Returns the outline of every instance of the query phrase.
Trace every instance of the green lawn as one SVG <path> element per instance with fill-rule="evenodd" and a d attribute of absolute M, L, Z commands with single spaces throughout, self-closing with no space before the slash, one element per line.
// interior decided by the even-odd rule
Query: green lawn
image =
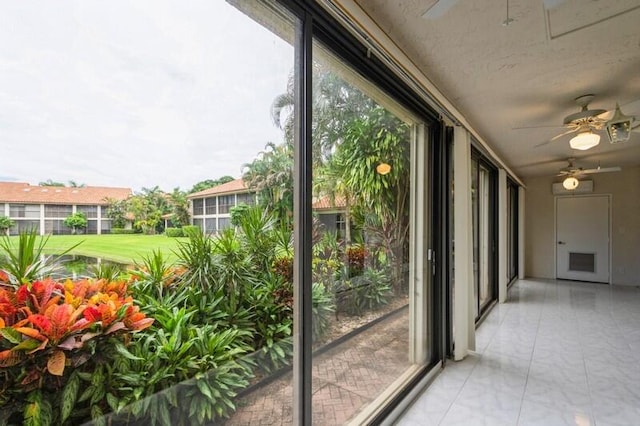
<path fill-rule="evenodd" d="M 74 254 L 101 258 L 122 263 L 130 263 L 140 260 L 142 256 L 149 255 L 155 250 L 163 253 L 167 259 L 174 260 L 178 258 L 172 251 L 177 250 L 179 241 L 188 241 L 188 238 L 172 238 L 161 235 L 144 235 L 140 234 L 128 235 L 64 235 L 50 236 L 45 247 L 45 252 L 51 254 L 57 254 L 80 242 L 69 254 Z M 18 237 L 10 237 L 11 240 L 16 241 Z"/>

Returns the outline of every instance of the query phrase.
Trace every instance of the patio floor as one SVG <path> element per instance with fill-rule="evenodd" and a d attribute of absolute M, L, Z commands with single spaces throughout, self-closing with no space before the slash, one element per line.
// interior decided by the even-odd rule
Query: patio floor
<path fill-rule="evenodd" d="M 388 317 L 359 334 L 314 358 L 312 374 L 313 409 L 312 420 L 314 425 L 335 425 L 344 424 L 372 401 L 408 367 L 408 309 L 401 309 Z M 292 425 L 292 374 L 288 373 L 280 378 L 237 401 L 237 412 L 225 423 L 229 425 Z"/>

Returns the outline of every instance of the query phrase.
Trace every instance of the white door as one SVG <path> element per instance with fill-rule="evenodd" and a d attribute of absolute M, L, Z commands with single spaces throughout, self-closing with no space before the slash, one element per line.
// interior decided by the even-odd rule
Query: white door
<path fill-rule="evenodd" d="M 558 198 L 556 208 L 557 278 L 563 279 L 609 283 L 609 196 L 589 196 L 583 197 L 575 196 Z"/>

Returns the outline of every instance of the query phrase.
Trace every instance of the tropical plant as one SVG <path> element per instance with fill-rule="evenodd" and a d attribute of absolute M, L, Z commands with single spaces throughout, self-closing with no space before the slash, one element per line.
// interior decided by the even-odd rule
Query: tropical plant
<path fill-rule="evenodd" d="M 332 295 L 330 294 L 322 283 L 314 282 L 312 289 L 312 335 L 313 341 L 319 341 L 327 331 L 330 325 L 330 319 L 335 311 L 335 307 Z"/>
<path fill-rule="evenodd" d="M 72 230 L 72 234 L 76 234 L 80 230 L 86 228 L 88 223 L 86 216 L 83 212 L 76 212 L 69 216 L 64 220 L 64 224 Z"/>
<path fill-rule="evenodd" d="M 162 216 L 171 212 L 172 208 L 170 205 L 171 196 L 163 191 L 157 186 L 150 188 L 143 187 L 141 191 L 132 196 L 128 199 L 126 204 L 127 210 L 134 218 L 134 228 L 138 229 L 146 234 L 154 234 L 162 231 L 163 225 Z M 175 198 L 179 204 L 182 196 L 179 191 Z M 177 209 L 182 210 L 185 206 L 183 205 Z M 181 210 L 180 214 L 185 213 Z M 184 216 L 180 219 L 184 220 Z"/>
<path fill-rule="evenodd" d="M 359 315 L 366 311 L 376 309 L 388 303 L 389 300 L 393 293 L 390 278 L 388 271 L 370 268 L 366 268 L 362 275 L 349 279 L 337 281 L 334 288 L 336 299 L 337 310 L 352 315 Z"/>
<path fill-rule="evenodd" d="M 106 198 L 105 200 L 107 203 L 107 208 L 106 213 L 107 217 L 111 219 L 112 229 L 117 228 L 125 228 L 127 221 L 128 204 L 128 200 L 119 200 L 111 198 Z"/>
<path fill-rule="evenodd" d="M 0 233 L 5 233 L 3 234 L 9 235 L 9 229 L 15 225 L 15 221 L 12 219 L 6 216 L 0 216 Z"/>
<path fill-rule="evenodd" d="M 30 282 L 42 277 L 49 276 L 61 269 L 57 262 L 57 258 L 61 257 L 79 245 L 79 243 L 65 250 L 57 256 L 48 256 L 44 255 L 44 248 L 49 238 L 48 236 L 42 238 L 33 230 L 30 231 L 24 231 L 19 234 L 17 241 L 17 245 L 14 245 L 14 241 L 7 236 L 0 237 L 0 251 L 4 252 L 0 259 L 0 269 L 4 269 L 9 275 L 11 283 L 16 286 L 26 282 Z"/>
<path fill-rule="evenodd" d="M 114 281 L 118 279 L 123 272 L 123 267 L 119 264 L 111 262 L 104 262 L 104 261 L 93 265 L 89 265 L 87 269 L 90 276 L 96 279 L 101 279 L 109 281 Z"/>
<path fill-rule="evenodd" d="M 169 194 L 169 199 L 170 207 L 172 215 L 171 217 L 171 221 L 174 226 L 180 226 L 189 225 L 190 220 L 190 216 L 188 204 L 188 201 L 186 197 L 187 194 L 178 188 L 174 188 L 173 192 Z"/>
<path fill-rule="evenodd" d="M 137 293 L 152 299 L 162 300 L 165 292 L 170 291 L 172 286 L 177 286 L 180 276 L 185 273 L 185 267 L 177 267 L 167 261 L 161 251 L 154 250 L 151 255 L 142 256 L 142 262 L 135 262 L 135 266 L 134 270 L 130 271 L 131 278 Z"/>
<path fill-rule="evenodd" d="M 243 178 L 249 187 L 257 191 L 259 204 L 268 211 L 273 212 L 280 221 L 290 224 L 292 219 L 293 205 L 293 150 L 290 144 L 286 143 L 278 145 L 269 142 L 265 148 L 252 163 L 245 164 Z"/>
<path fill-rule="evenodd" d="M 365 231 L 384 246 L 392 266 L 392 281 L 395 292 L 400 292 L 403 281 L 402 269 L 408 258 L 409 208 L 409 127 L 382 107 L 376 106 L 365 116 L 354 120 L 347 129 L 342 142 L 338 147 L 332 160 L 343 172 L 344 185 L 350 193 L 359 195 L 353 199 L 354 205 L 363 219 L 363 227 Z M 391 165 L 391 170 L 386 176 L 374 172 L 376 166 L 381 160 Z"/>
<path fill-rule="evenodd" d="M 60 424 L 73 417 L 80 416 L 80 421 L 85 420 L 89 412 L 94 416 L 104 402 L 104 394 L 95 395 L 89 400 L 80 395 L 80 373 L 93 372 L 102 363 L 105 356 L 115 348 L 123 348 L 124 335 L 149 327 L 153 321 L 142 313 L 127 293 L 127 284 L 123 281 L 88 280 L 59 282 L 47 279 L 24 284 L 17 288 L 0 288 L 0 374 L 4 377 L 0 389 L 0 411 L 8 423 L 35 424 L 39 425 Z"/>
<path fill-rule="evenodd" d="M 156 325 L 146 333 L 138 335 L 127 349 L 126 362 L 121 362 L 112 377 L 124 385 L 115 391 L 112 408 L 120 419 L 134 418 L 144 420 L 144 424 L 179 425 L 204 424 L 218 418 L 228 416 L 235 408 L 233 400 L 239 390 L 247 386 L 251 367 L 240 358 L 251 349 L 243 342 L 246 332 L 236 329 L 219 330 L 215 325 L 203 325 L 193 323 L 195 309 L 175 308 L 157 311 Z"/>

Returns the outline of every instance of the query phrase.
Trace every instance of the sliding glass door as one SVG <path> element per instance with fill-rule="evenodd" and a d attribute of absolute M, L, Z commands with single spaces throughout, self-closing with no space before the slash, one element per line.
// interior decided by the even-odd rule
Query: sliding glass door
<path fill-rule="evenodd" d="M 518 197 L 518 186 L 512 181 L 508 179 L 507 186 L 507 269 L 507 278 L 508 282 L 512 282 L 518 275 L 518 259 L 519 255 L 518 248 L 519 241 L 518 236 L 519 223 L 518 218 L 519 214 Z"/>
<path fill-rule="evenodd" d="M 497 277 L 496 272 L 497 260 L 496 243 L 497 239 L 496 212 L 497 199 L 496 194 L 496 170 L 475 151 L 473 152 L 471 166 L 472 190 L 473 247 L 474 293 L 476 304 L 476 319 L 480 319 L 482 315 L 497 298 Z"/>

